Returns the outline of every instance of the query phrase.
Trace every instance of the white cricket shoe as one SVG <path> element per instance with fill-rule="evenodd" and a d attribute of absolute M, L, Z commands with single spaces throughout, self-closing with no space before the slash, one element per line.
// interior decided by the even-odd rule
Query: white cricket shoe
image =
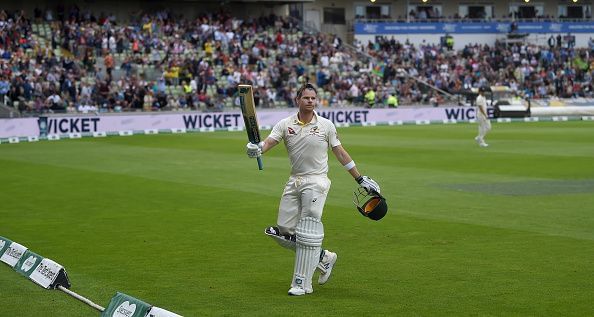
<path fill-rule="evenodd" d="M 332 272 L 333 267 L 335 264 L 337 260 L 337 254 L 329 251 L 328 250 L 324 250 L 324 255 L 321 262 L 319 263 L 317 267 L 320 271 L 320 275 L 318 281 L 319 284 L 322 285 L 326 283 L 330 277 Z"/>
<path fill-rule="evenodd" d="M 477 144 L 481 145 L 479 144 L 483 143 L 480 137 L 478 136 L 477 135 L 474 139 L 477 143 Z"/>
<path fill-rule="evenodd" d="M 291 287 L 288 292 L 288 295 L 293 296 L 300 296 L 313 293 L 313 289 L 304 289 L 303 287 L 299 286 L 293 286 L 295 287 Z"/>
<path fill-rule="evenodd" d="M 480 147 L 488 147 L 489 145 L 483 141 L 484 142 L 480 143 Z"/>

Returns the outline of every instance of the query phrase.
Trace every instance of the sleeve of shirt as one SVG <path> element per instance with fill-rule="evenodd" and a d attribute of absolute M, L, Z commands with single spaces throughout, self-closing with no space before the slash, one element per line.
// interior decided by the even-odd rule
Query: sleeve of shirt
<path fill-rule="evenodd" d="M 338 137 L 337 131 L 335 125 L 332 123 L 330 123 L 329 128 L 328 141 L 331 148 L 332 148 L 342 144 L 341 143 Z"/>
<path fill-rule="evenodd" d="M 269 136 L 271 138 L 279 142 L 283 139 L 284 131 L 285 133 L 283 126 L 284 126 L 283 121 L 279 121 L 273 128 Z"/>

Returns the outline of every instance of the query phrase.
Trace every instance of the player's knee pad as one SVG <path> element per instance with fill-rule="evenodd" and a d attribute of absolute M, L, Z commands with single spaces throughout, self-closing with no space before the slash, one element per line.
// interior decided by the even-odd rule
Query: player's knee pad
<path fill-rule="evenodd" d="M 300 219 L 297 225 L 296 230 L 296 243 L 302 245 L 312 247 L 321 247 L 324 236 L 324 231 L 323 224 L 320 220 L 313 217 L 305 217 Z"/>

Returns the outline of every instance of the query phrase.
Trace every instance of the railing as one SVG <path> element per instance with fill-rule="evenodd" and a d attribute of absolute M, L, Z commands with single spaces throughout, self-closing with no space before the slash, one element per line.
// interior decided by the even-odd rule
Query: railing
<path fill-rule="evenodd" d="M 397 22 L 402 23 L 417 23 L 436 22 L 449 23 L 453 22 L 460 23 L 470 23 L 493 22 L 500 22 L 504 23 L 517 22 L 585 22 L 594 20 L 590 17 L 581 19 L 575 18 L 563 18 L 547 17 L 529 18 L 531 19 L 523 18 L 513 18 L 509 17 L 503 18 L 490 18 L 480 19 L 458 18 L 445 17 L 439 18 L 428 18 L 424 19 L 412 18 L 408 19 L 404 17 L 398 18 L 379 19 L 359 18 L 355 18 L 353 22 L 358 23 L 381 23 L 385 22 L 389 23 L 393 23 Z"/>

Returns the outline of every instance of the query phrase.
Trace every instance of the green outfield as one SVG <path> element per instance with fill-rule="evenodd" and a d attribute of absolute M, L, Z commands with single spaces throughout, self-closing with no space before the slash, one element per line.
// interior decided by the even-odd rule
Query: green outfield
<path fill-rule="evenodd" d="M 1 175 L 0 234 L 62 264 L 67 269 L 74 291 L 105 307 L 116 290 L 185 316 L 591 316 L 594 293 L 594 122 L 575 122 L 495 123 L 487 141 L 491 147 L 479 148 L 474 141 L 476 124 L 339 128 L 339 137 L 361 171 L 379 181 L 391 211 L 380 223 L 361 217 L 351 202 L 356 184 L 332 156 L 330 176 L 333 182 L 324 213 L 326 236 L 324 246 L 338 253 L 339 258 L 331 279 L 325 286 L 315 286 L 312 296 L 288 297 L 294 256 L 262 233 L 265 227 L 275 223 L 279 198 L 290 169 L 284 147 L 279 146 L 264 156 L 264 171 L 245 155 L 245 132 L 223 132 L 95 138 L 0 145 Z M 99 316 L 95 310 L 58 291 L 45 291 L 0 262 L 0 316 Z"/>

